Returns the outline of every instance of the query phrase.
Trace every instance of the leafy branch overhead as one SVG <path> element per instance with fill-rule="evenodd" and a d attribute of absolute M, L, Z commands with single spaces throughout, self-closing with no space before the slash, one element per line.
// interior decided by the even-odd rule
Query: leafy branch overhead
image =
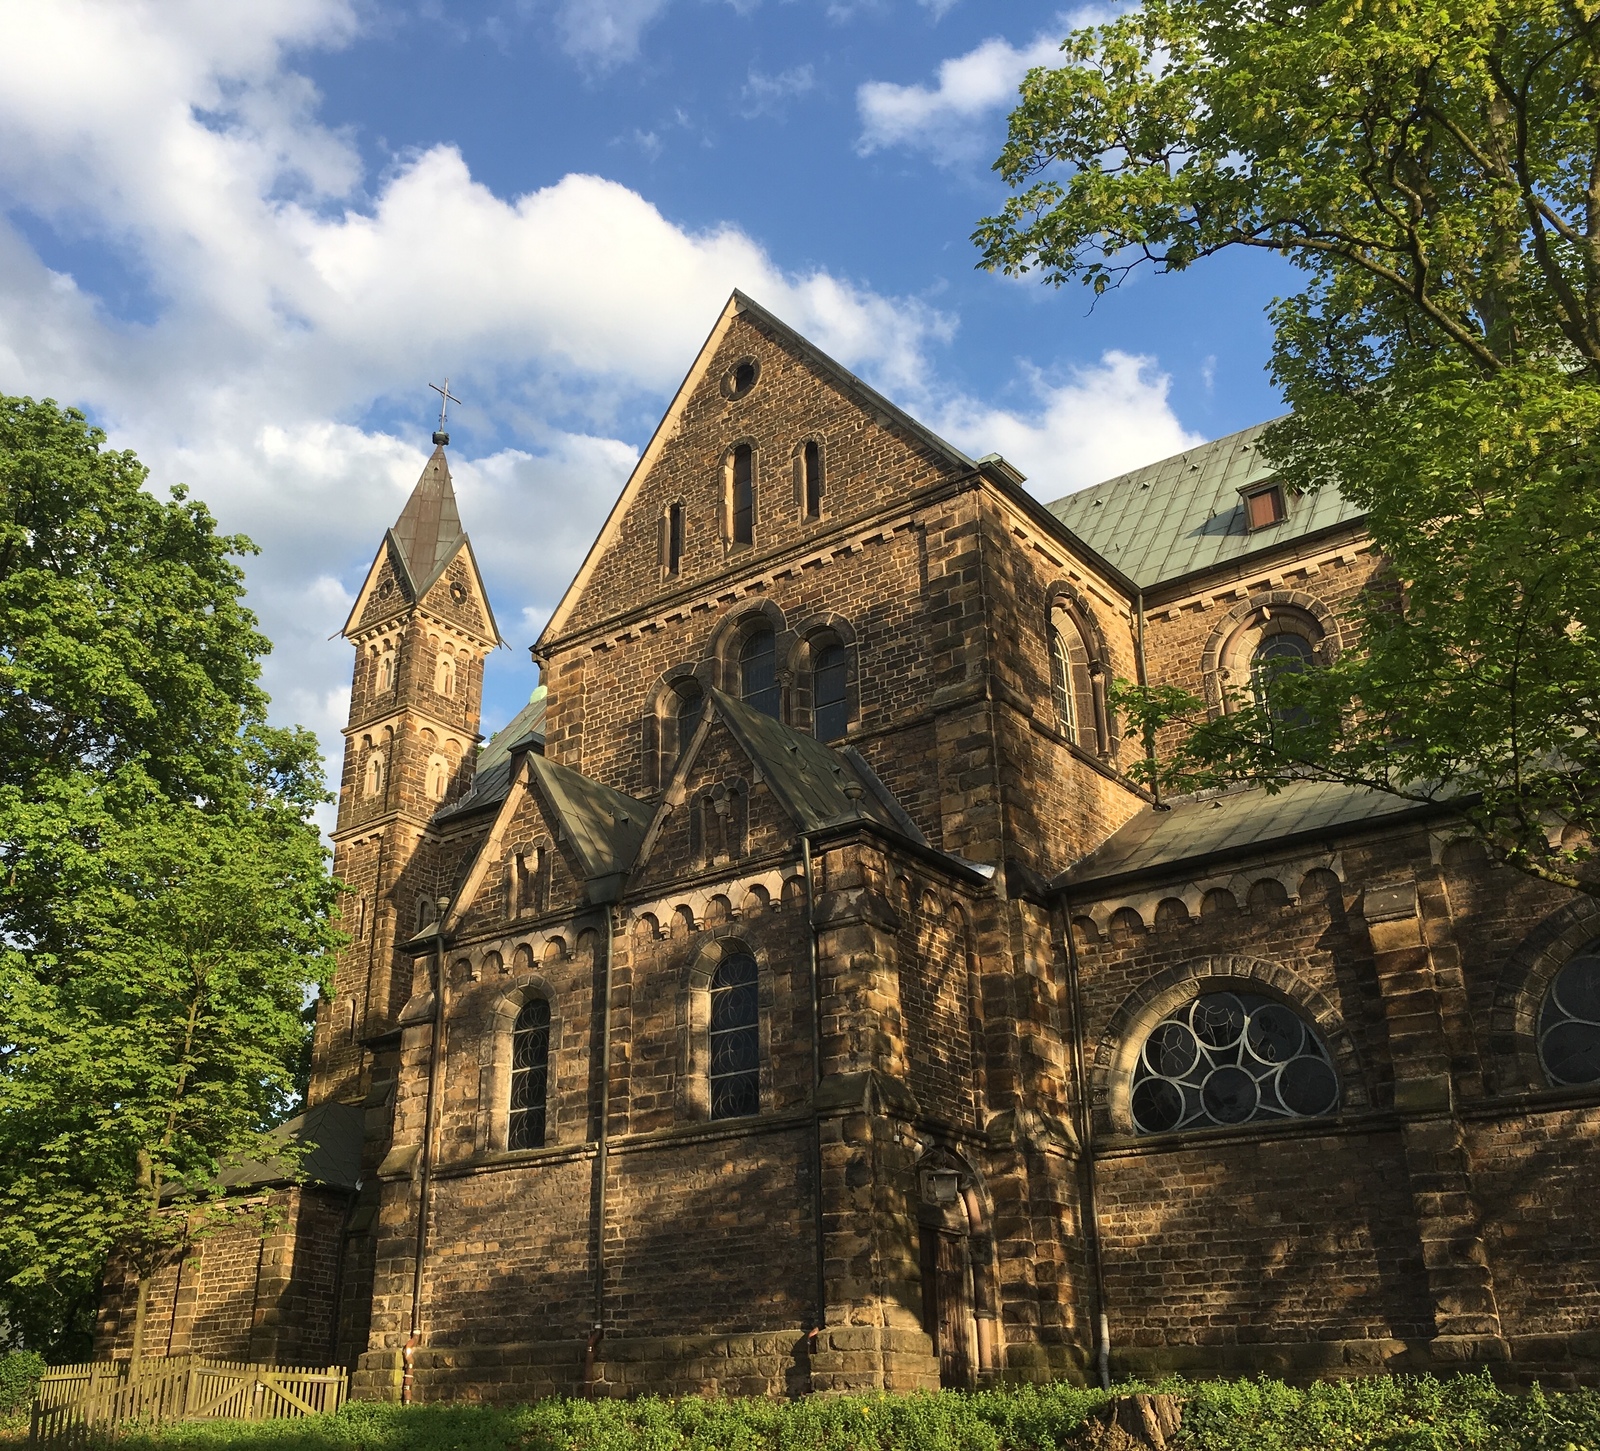
<path fill-rule="evenodd" d="M 1060 65 L 1029 73 L 997 169 L 1017 193 L 974 234 L 987 267 L 1107 290 L 1140 265 L 1175 272 L 1230 247 L 1282 253 L 1305 277 L 1301 289 L 1274 303 L 1272 374 L 1295 411 L 1266 432 L 1264 450 L 1293 496 L 1333 485 L 1362 507 L 1386 567 L 1350 620 L 1358 646 L 1324 669 L 1274 682 L 1271 703 L 1251 688 L 1227 702 L 1157 702 L 1123 685 L 1122 708 L 1158 718 L 1167 788 L 1316 776 L 1452 804 L 1502 860 L 1549 881 L 1598 892 L 1590 844 L 1600 801 L 1600 574 L 1592 547 L 1600 517 L 1600 11 L 1580 4 L 1340 0 L 1326 5 L 1153 0 L 1134 12 L 1067 37 Z"/>

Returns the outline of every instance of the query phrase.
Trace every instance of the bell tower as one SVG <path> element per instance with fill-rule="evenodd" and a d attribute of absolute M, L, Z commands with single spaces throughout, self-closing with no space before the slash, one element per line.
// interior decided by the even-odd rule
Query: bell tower
<path fill-rule="evenodd" d="M 398 960 L 396 949 L 429 922 L 444 884 L 435 815 L 469 788 L 476 762 L 484 659 L 501 641 L 455 498 L 442 419 L 432 453 L 394 526 L 387 530 L 341 633 L 356 649 L 338 804 L 334 872 L 350 891 L 343 901 L 343 929 L 351 939 L 339 955 L 332 994 L 318 1013 L 309 1102 L 360 1099 L 371 1088 L 372 1042 L 392 1029 L 410 986 L 410 959 Z"/>

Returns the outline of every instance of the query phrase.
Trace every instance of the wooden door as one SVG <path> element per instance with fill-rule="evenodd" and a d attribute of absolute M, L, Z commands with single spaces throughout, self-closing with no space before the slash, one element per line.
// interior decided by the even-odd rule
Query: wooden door
<path fill-rule="evenodd" d="M 972 1308 L 969 1302 L 969 1281 L 965 1235 L 932 1226 L 922 1226 L 920 1254 L 922 1276 L 924 1329 L 932 1338 L 939 1361 L 941 1386 L 948 1388 L 970 1388 L 973 1383 L 970 1344 Z"/>

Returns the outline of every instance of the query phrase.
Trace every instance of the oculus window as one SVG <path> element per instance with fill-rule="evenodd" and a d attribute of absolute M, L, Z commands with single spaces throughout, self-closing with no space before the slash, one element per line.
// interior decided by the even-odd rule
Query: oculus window
<path fill-rule="evenodd" d="M 512 1150 L 540 1148 L 545 1145 L 551 1012 L 549 1003 L 542 998 L 533 998 L 523 1005 L 515 1021 L 512 1037 L 512 1071 L 507 1145 Z"/>
<path fill-rule="evenodd" d="M 1327 1051 L 1314 1030 L 1290 1007 L 1265 997 L 1230 992 L 1201 993 L 1155 1026 L 1141 1048 L 1134 1076 L 1131 1104 L 1136 1131 L 1145 1134 L 1243 1124 L 1261 1120 L 1311 1118 L 1334 1113 L 1339 1103 L 1339 1084 Z"/>
<path fill-rule="evenodd" d="M 758 974 L 756 959 L 747 953 L 737 953 L 719 961 L 710 988 L 709 1041 L 710 1116 L 713 1120 L 755 1115 L 759 1110 L 759 1070 L 760 1066 Z"/>
<path fill-rule="evenodd" d="M 771 628 L 760 628 L 748 635 L 741 646 L 739 660 L 740 698 L 753 708 L 776 719 L 780 713 L 780 690 L 776 670 L 776 641 Z"/>
<path fill-rule="evenodd" d="M 1541 1010 L 1537 1029 L 1539 1058 L 1547 1078 L 1554 1087 L 1600 1083 L 1600 943 L 1596 941 L 1565 963 L 1552 981 Z"/>

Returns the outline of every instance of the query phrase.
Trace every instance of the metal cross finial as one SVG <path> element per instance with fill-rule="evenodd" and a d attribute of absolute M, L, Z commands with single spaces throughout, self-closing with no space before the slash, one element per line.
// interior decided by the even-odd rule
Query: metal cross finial
<path fill-rule="evenodd" d="M 430 383 L 429 388 L 441 394 L 441 409 L 438 428 L 434 435 L 433 441 L 437 444 L 448 444 L 449 437 L 446 431 L 447 411 L 449 402 L 463 402 L 449 391 L 449 380 L 446 376 L 443 386 Z"/>

